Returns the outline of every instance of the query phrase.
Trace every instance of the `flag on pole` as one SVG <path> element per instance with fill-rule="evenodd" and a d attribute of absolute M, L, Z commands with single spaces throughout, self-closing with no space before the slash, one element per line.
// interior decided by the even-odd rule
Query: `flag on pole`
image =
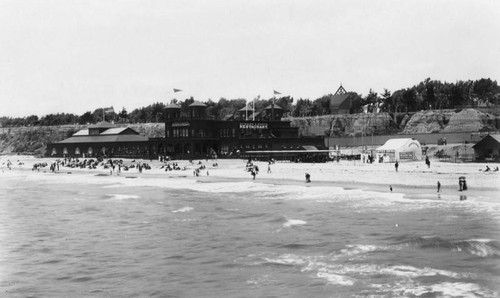
<path fill-rule="evenodd" d="M 274 91 L 274 95 L 281 95 L 281 93 L 275 90 Z"/>
<path fill-rule="evenodd" d="M 106 108 L 104 109 L 104 113 L 113 113 L 114 112 L 114 108 L 112 107 L 108 108 Z"/>
<path fill-rule="evenodd" d="M 174 93 L 182 91 L 183 90 L 179 89 L 173 88 Z"/>

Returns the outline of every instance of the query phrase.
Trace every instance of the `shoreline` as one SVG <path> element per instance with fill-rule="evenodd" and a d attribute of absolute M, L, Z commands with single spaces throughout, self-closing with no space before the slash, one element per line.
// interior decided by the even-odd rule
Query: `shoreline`
<path fill-rule="evenodd" d="M 255 162 L 261 169 L 255 180 L 244 170 L 246 161 L 233 159 L 229 160 L 219 159 L 217 168 L 213 166 L 213 161 L 201 161 L 207 168 L 201 171 L 200 176 L 193 176 L 193 170 L 199 167 L 199 163 L 190 163 L 184 160 L 170 161 L 169 163 L 177 162 L 181 168 L 185 166 L 187 170 L 167 171 L 160 168 L 164 164 L 156 160 L 136 160 L 135 163 L 142 162 L 150 164 L 151 168 L 140 173 L 135 169 L 110 174 L 110 170 L 100 166 L 95 169 L 60 167 L 60 171 L 53 174 L 67 174 L 109 177 L 139 178 L 182 179 L 192 180 L 198 183 L 249 182 L 271 185 L 289 185 L 309 187 L 337 187 L 346 190 L 359 190 L 386 193 L 402 194 L 404 198 L 417 199 L 451 199 L 472 198 L 496 202 L 496 198 L 500 192 L 500 173 L 484 173 L 480 171 L 475 171 L 475 166 L 451 165 L 434 161 L 434 168 L 423 167 L 421 162 L 413 162 L 403 163 L 399 172 L 395 172 L 392 164 L 363 164 L 359 162 L 345 161 L 338 163 L 276 163 L 271 165 L 272 173 L 267 173 L 267 162 Z M 5 162 L 8 158 L 0 157 L 0 165 L 2 173 L 6 172 L 32 174 L 52 174 L 48 167 L 32 172 L 33 163 L 45 162 L 49 164 L 57 159 L 15 156 L 16 160 L 12 166 L 12 170 L 8 170 L 5 166 Z M 459 191 L 457 178 L 462 175 L 470 178 L 469 189 L 463 192 Z M 438 194 L 435 183 L 439 178 L 443 186 Z M 304 173 L 311 173 L 311 183 L 305 183 Z M 132 160 L 123 159 L 125 165 L 132 164 Z"/>

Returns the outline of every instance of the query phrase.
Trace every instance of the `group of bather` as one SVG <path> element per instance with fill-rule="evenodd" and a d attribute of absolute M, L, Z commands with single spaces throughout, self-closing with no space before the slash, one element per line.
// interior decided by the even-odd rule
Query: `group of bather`
<path fill-rule="evenodd" d="M 82 160 L 78 158 L 65 158 L 62 160 L 58 159 L 54 162 L 50 163 L 50 171 L 55 172 L 60 170 L 60 167 L 86 169 L 97 169 L 101 167 L 104 169 L 109 169 L 111 173 L 115 171 L 119 173 L 122 171 L 127 171 L 130 169 L 137 168 L 141 173 L 143 169 L 147 170 L 152 169 L 150 165 L 146 163 L 135 163 L 135 159 L 130 164 L 126 165 L 122 159 L 117 160 L 109 159 L 105 160 L 101 157 L 94 159 L 84 159 Z M 37 163 L 33 164 L 32 171 L 38 171 L 48 166 L 49 164 L 45 162 L 41 163 Z"/>

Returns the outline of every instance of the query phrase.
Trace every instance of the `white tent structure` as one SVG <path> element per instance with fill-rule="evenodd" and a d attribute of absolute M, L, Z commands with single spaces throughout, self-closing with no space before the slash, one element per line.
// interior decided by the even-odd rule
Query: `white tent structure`
<path fill-rule="evenodd" d="M 422 151 L 420 143 L 416 140 L 409 138 L 401 138 L 399 139 L 391 139 L 387 141 L 384 145 L 376 149 L 377 155 L 383 157 L 384 162 L 406 161 L 421 160 L 422 158 Z"/>

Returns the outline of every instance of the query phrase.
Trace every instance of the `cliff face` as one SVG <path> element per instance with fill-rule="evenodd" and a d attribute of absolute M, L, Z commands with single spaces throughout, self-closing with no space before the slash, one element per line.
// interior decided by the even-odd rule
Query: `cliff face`
<path fill-rule="evenodd" d="M 42 155 L 45 151 L 47 143 L 57 142 L 69 137 L 79 130 L 87 128 L 87 125 L 65 125 L 63 126 L 49 126 L 17 127 L 0 127 L 0 154 L 15 154 L 13 153 Z M 165 136 L 165 123 L 144 123 L 142 124 L 129 124 L 131 125 L 121 124 L 116 126 L 127 126 L 132 128 L 145 136 L 153 138 Z"/>
<path fill-rule="evenodd" d="M 402 132 L 402 134 L 434 133 L 440 132 L 445 128 L 454 112 L 450 110 L 443 111 L 437 110 L 432 111 L 423 111 L 415 113 L 406 123 Z"/>
<path fill-rule="evenodd" d="M 443 130 L 443 132 L 449 132 L 472 131 L 490 131 L 498 129 L 496 126 L 499 119 L 500 120 L 497 116 L 488 113 L 484 113 L 480 111 L 473 109 L 466 109 L 454 114 L 450 118 L 447 126 Z"/>
<path fill-rule="evenodd" d="M 393 132 L 397 129 L 397 125 L 388 113 L 380 113 L 376 114 L 357 114 L 329 115 L 313 117 L 295 118 L 288 118 L 285 120 L 290 120 L 293 127 L 299 127 L 299 135 L 304 136 L 329 136 L 333 137 L 338 136 L 354 136 L 363 134 L 367 135 L 376 134 L 389 134 Z"/>
<path fill-rule="evenodd" d="M 496 127 L 499 117 L 497 116 L 474 109 L 454 110 L 446 110 L 442 111 L 438 110 L 416 112 L 408 122 L 401 134 L 426 133 L 435 133 L 444 132 L 448 133 L 453 132 L 467 132 L 494 131 L 500 127 Z"/>
<path fill-rule="evenodd" d="M 412 114 L 400 115 L 393 117 L 387 113 L 369 114 L 331 115 L 315 117 L 295 118 L 287 118 L 291 121 L 291 125 L 299 128 L 299 132 L 301 136 L 322 136 L 339 137 L 367 135 L 413 134 L 426 133 L 453 132 L 467 132 L 494 131 L 499 129 L 500 121 L 500 116 L 487 113 L 474 109 L 465 109 L 463 110 L 441 110 L 423 111 Z"/>

